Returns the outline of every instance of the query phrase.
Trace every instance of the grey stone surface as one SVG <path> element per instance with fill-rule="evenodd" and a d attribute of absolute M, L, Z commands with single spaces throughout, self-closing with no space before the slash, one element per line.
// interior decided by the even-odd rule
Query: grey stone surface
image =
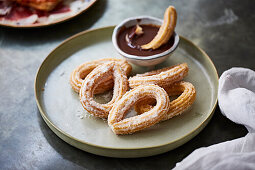
<path fill-rule="evenodd" d="M 230 121 L 221 115 L 218 107 L 215 114 L 209 124 L 203 131 L 190 141 L 182 146 L 172 151 L 152 157 L 132 159 L 125 159 L 109 158 L 98 156 L 84 152 L 67 144 L 56 136 L 47 126 L 42 119 L 37 108 L 34 95 L 34 81 L 37 70 L 47 54 L 68 37 L 84 30 L 89 29 L 116 24 L 127 17 L 139 15 L 149 15 L 157 17 L 162 17 L 166 7 L 171 4 L 177 8 L 178 14 L 178 21 L 177 32 L 191 40 L 207 52 L 215 64 L 220 76 L 224 70 L 237 66 L 246 67 L 255 70 L 255 32 L 255 1 L 251 0 L 216 0 L 183 0 L 173 1 L 163 0 L 159 1 L 151 0 L 124 0 L 120 1 L 116 0 L 99 0 L 96 4 L 83 14 L 69 21 L 53 26 L 35 29 L 16 29 L 0 27 L 0 169 L 98 169 L 169 169 L 174 167 L 176 163 L 180 161 L 197 148 L 244 136 L 247 132 L 245 128 Z"/>

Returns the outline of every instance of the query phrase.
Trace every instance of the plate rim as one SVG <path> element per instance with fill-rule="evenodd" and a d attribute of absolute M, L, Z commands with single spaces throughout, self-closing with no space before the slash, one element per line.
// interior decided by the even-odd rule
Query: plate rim
<path fill-rule="evenodd" d="M 18 28 L 22 29 L 35 28 L 40 28 L 50 26 L 57 24 L 62 23 L 69 20 L 73 19 L 73 18 L 78 16 L 85 12 L 86 11 L 98 1 L 99 0 L 91 0 L 91 3 L 90 1 L 86 8 L 80 11 L 76 14 L 68 17 L 65 17 L 61 19 L 54 22 L 53 22 L 46 24 L 40 23 L 42 24 L 38 24 L 22 25 L 18 25 L 8 24 L 4 24 L 0 22 L 0 26 L 6 27 L 9 28 Z"/>
<path fill-rule="evenodd" d="M 212 117 L 217 106 L 218 99 L 216 94 L 216 99 L 210 111 L 210 114 L 195 128 L 193 130 L 177 139 L 170 142 L 158 145 L 156 145 L 148 147 L 134 147 L 132 148 L 110 147 L 98 145 L 80 140 L 68 134 L 55 125 L 55 124 L 48 119 L 46 112 L 45 114 L 39 101 L 39 95 L 37 92 L 38 76 L 44 64 L 55 51 L 66 43 L 84 34 L 90 33 L 90 32 L 102 30 L 107 29 L 111 29 L 113 30 L 116 25 L 112 25 L 110 26 L 100 27 L 98 28 L 86 30 L 78 33 L 68 38 L 62 42 L 50 52 L 40 65 L 37 71 L 34 83 L 34 90 L 36 101 L 37 106 L 43 119 L 50 129 L 59 137 L 66 142 L 76 147 L 78 147 L 66 141 L 61 137 L 53 130 L 50 128 L 54 128 L 55 130 L 66 138 L 68 138 L 80 143 L 81 144 L 103 149 L 120 150 L 140 150 L 144 149 L 157 148 L 169 145 L 183 139 L 187 138 L 201 128 L 203 129 L 207 124 L 203 123 L 208 123 L 211 118 Z M 211 59 L 200 47 L 196 45 L 191 41 L 187 39 L 180 35 L 180 39 L 184 39 L 186 41 L 191 44 L 201 52 L 208 60 L 213 69 L 214 75 L 216 75 L 217 79 L 216 92 L 218 89 L 218 84 L 219 78 L 217 70 Z M 197 135 L 194 135 L 192 138 Z"/>

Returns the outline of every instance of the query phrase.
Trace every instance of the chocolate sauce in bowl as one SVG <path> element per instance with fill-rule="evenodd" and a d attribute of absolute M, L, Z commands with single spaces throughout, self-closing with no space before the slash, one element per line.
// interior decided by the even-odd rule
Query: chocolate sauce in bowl
<path fill-rule="evenodd" d="M 142 45 L 149 43 L 156 35 L 158 31 L 160 26 L 154 25 L 138 25 L 143 28 L 141 29 L 143 30 L 143 34 L 139 35 L 135 34 L 135 32 L 136 26 L 128 27 L 129 28 L 124 27 L 123 26 L 117 36 L 117 42 L 120 49 L 124 52 L 128 54 L 139 56 L 144 56 L 144 57 L 153 55 L 161 53 L 169 49 L 173 46 L 174 42 L 174 36 L 171 37 L 167 43 L 161 46 L 157 49 L 151 50 L 153 49 L 146 50 L 142 49 L 141 46 Z M 128 39 L 129 41 L 126 40 Z"/>

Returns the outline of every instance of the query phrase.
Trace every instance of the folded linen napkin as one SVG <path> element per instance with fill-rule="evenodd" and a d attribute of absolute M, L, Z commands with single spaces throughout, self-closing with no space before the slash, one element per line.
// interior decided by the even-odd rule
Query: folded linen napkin
<path fill-rule="evenodd" d="M 232 68 L 232 69 L 225 71 L 221 76 L 219 80 L 218 101 L 222 114 L 226 116 L 229 119 L 236 123 L 244 125 L 248 130 L 248 134 L 244 137 L 230 141 L 225 142 L 217 144 L 207 147 L 200 148 L 196 150 L 179 163 L 176 164 L 175 170 L 183 170 L 187 169 L 191 170 L 208 169 L 234 170 L 251 169 L 255 170 L 255 72 L 249 69 L 243 68 Z"/>

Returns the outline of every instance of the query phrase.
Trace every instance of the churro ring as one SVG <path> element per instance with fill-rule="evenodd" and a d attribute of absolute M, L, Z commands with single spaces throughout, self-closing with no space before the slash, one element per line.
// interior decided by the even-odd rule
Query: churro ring
<path fill-rule="evenodd" d="M 168 42 L 168 41 L 173 34 L 176 26 L 177 18 L 177 13 L 174 7 L 173 6 L 169 6 L 166 10 L 164 15 L 164 19 L 163 23 L 160 28 L 157 34 L 153 39 L 152 41 L 151 41 L 147 44 L 141 46 L 142 49 L 156 49 L 160 47 L 162 45 Z"/>
<path fill-rule="evenodd" d="M 128 89 L 128 81 L 126 75 L 121 68 L 121 66 L 117 63 L 119 62 L 111 62 L 104 64 L 97 67 L 94 70 L 89 73 L 83 82 L 81 87 L 80 90 L 80 101 L 83 107 L 90 113 L 97 117 L 103 118 L 107 118 L 110 111 L 114 103 L 120 99 L 126 92 Z M 110 102 L 103 104 L 97 103 L 93 98 L 93 97 L 95 90 L 98 86 L 98 85 L 107 80 L 109 80 L 109 77 L 113 79 L 114 81 L 113 96 Z"/>
<path fill-rule="evenodd" d="M 75 92 L 79 93 L 82 83 L 87 75 L 94 69 L 98 66 L 104 64 L 108 62 L 116 62 L 120 63 L 121 67 L 127 76 L 128 75 L 129 75 L 132 69 L 132 66 L 124 59 L 106 58 L 105 59 L 101 59 L 84 63 L 80 65 L 76 68 L 73 71 L 70 78 L 70 83 L 72 87 Z M 113 79 L 110 77 L 103 82 L 95 89 L 94 94 L 97 94 L 102 93 L 109 90 L 113 88 L 114 82 L 113 84 Z"/>
<path fill-rule="evenodd" d="M 169 110 L 165 116 L 162 120 L 162 121 L 167 120 L 182 113 L 186 110 L 194 103 L 196 96 L 196 91 L 194 86 L 190 83 L 181 81 L 182 82 L 177 82 L 171 85 L 172 86 L 164 87 L 164 88 L 168 95 L 171 96 L 180 95 L 178 98 L 170 102 L 170 106 Z M 145 99 L 141 101 L 140 101 L 135 105 L 135 109 L 138 114 L 141 114 L 150 110 L 154 107 L 156 101 L 154 99 L 150 98 L 151 99 Z"/>
<path fill-rule="evenodd" d="M 169 106 L 170 101 L 168 95 L 164 89 L 156 85 L 143 85 L 145 86 L 140 86 L 133 89 L 128 92 L 118 101 L 114 104 L 109 114 L 108 119 L 108 124 L 112 130 L 116 134 L 130 134 L 135 132 L 149 127 L 161 121 L 165 117 L 170 105 Z M 157 102 L 156 106 L 152 109 L 142 114 L 124 119 L 125 115 L 132 106 L 138 102 L 148 97 L 151 98 L 155 98 Z"/>
<path fill-rule="evenodd" d="M 167 86 L 173 83 L 181 80 L 187 75 L 188 71 L 188 66 L 186 63 L 182 63 L 184 64 L 181 64 L 153 71 L 142 74 L 137 74 L 136 76 L 129 78 L 129 86 L 132 88 L 134 88 L 140 85 L 156 84 L 162 87 Z"/>

